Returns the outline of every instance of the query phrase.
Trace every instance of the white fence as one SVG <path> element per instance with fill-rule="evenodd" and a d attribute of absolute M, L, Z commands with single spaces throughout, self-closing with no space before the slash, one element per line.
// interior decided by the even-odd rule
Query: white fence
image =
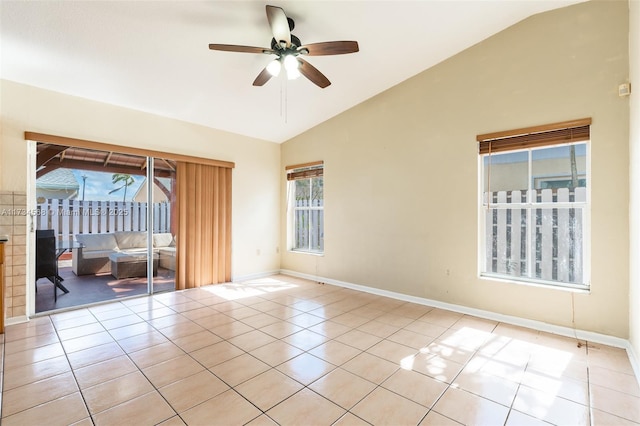
<path fill-rule="evenodd" d="M 50 199 L 38 205 L 35 219 L 37 229 L 53 229 L 56 235 L 64 237 L 71 237 L 77 234 L 84 234 L 109 233 L 119 231 L 147 231 L 147 203 L 135 202 L 101 201 L 90 201 Z M 152 203 L 153 213 L 154 233 L 165 232 L 170 232 L 170 203 Z"/>
<path fill-rule="evenodd" d="M 489 194 L 491 202 L 485 216 L 485 268 L 487 272 L 516 277 L 528 277 L 548 281 L 583 284 L 584 246 L 583 242 L 585 219 L 586 188 L 578 188 L 572 190 L 565 188 L 526 191 L 500 191 Z M 542 203 L 539 207 L 534 203 Z"/>

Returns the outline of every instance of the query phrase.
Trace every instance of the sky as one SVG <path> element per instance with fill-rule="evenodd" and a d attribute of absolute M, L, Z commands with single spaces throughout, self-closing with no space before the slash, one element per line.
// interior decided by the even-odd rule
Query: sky
<path fill-rule="evenodd" d="M 111 194 L 108 192 L 121 186 L 121 183 L 113 184 L 112 179 L 113 173 L 109 173 L 80 170 L 71 170 L 79 183 L 79 188 L 78 199 L 83 200 L 83 180 L 82 176 L 86 176 L 86 182 L 84 199 L 88 201 L 98 200 L 109 200 L 122 201 L 124 194 L 124 188 Z M 132 176 L 135 182 L 127 188 L 126 201 L 131 201 L 136 192 L 146 179 L 142 176 Z"/>
<path fill-rule="evenodd" d="M 563 145 L 552 148 L 544 147 L 533 149 L 532 160 L 539 160 L 551 158 L 566 158 L 569 162 L 570 154 L 570 145 Z M 528 155 L 527 150 L 521 150 L 521 151 L 502 153 L 498 153 L 491 155 L 491 164 L 508 163 L 528 162 Z M 575 151 L 577 157 L 586 156 L 587 143 L 580 143 L 575 145 Z M 488 164 L 489 159 L 489 155 L 485 155 L 485 165 Z"/>

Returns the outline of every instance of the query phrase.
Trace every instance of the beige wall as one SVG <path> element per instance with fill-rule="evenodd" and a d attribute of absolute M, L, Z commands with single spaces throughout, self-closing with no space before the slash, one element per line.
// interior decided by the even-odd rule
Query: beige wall
<path fill-rule="evenodd" d="M 240 277 L 277 270 L 279 266 L 279 255 L 277 251 L 279 236 L 277 225 L 279 218 L 279 187 L 280 145 L 170 119 L 78 98 L 2 80 L 0 88 L 0 190 L 27 192 L 27 144 L 24 140 L 24 131 L 30 131 L 150 149 L 235 162 L 236 166 L 233 172 L 233 277 Z"/>
<path fill-rule="evenodd" d="M 626 1 L 589 2 L 535 16 L 514 26 L 285 143 L 282 148 L 282 166 L 316 160 L 325 160 L 325 255 L 321 257 L 283 251 L 281 268 L 308 274 L 565 326 L 573 326 L 581 329 L 627 338 L 629 333 L 628 302 L 629 289 L 628 232 L 628 100 L 617 97 L 617 85 L 628 79 L 628 10 Z M 592 292 L 585 294 L 479 279 L 477 271 L 478 221 L 478 161 L 475 135 L 573 119 L 592 116 Z M 281 168 L 281 194 L 287 185 Z M 286 227 L 283 221 L 281 241 L 286 241 Z"/>
<path fill-rule="evenodd" d="M 640 366 L 640 216 L 639 212 L 640 208 L 640 1 L 630 1 L 630 81 L 634 82 L 633 91 L 635 92 L 630 98 L 630 153 L 629 160 L 631 167 L 630 173 L 631 193 L 629 214 L 631 219 L 631 226 L 630 235 L 631 239 L 630 264 L 631 269 L 629 298 L 630 314 L 630 332 L 629 339 L 635 355 L 637 365 Z M 636 376 L 640 378 L 640 371 L 636 371 Z"/>

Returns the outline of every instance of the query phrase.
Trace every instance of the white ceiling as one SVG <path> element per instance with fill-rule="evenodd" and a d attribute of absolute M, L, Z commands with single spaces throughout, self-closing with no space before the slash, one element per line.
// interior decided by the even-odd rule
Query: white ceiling
<path fill-rule="evenodd" d="M 282 142 L 379 93 L 533 14 L 576 3 L 582 0 L 358 1 L 287 1 L 270 3 L 261 1 L 2 1 L 0 5 L 0 76 L 5 79 L 275 142 Z M 280 6 L 297 23 L 293 33 L 305 43 L 339 40 L 358 40 L 361 52 L 346 55 L 306 58 L 332 81 L 332 86 L 322 90 L 304 78 L 288 82 L 283 74 L 262 87 L 253 87 L 251 83 L 270 60 L 268 55 L 210 51 L 207 44 L 215 43 L 270 47 L 271 36 L 265 13 L 265 4 Z"/>

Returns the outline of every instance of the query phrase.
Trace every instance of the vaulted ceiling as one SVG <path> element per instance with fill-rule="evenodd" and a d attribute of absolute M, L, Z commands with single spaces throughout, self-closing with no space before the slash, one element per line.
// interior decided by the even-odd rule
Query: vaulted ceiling
<path fill-rule="evenodd" d="M 211 51 L 207 44 L 216 43 L 269 47 L 271 36 L 263 1 L 58 1 L 36 2 L 3 0 L 0 5 L 0 76 L 4 79 L 275 142 L 284 141 L 442 61 L 531 15 L 576 3 L 582 0 L 386 1 L 285 1 L 271 4 L 282 7 L 297 24 L 293 33 L 305 43 L 339 40 L 358 40 L 361 52 L 349 55 L 309 57 L 308 61 L 325 74 L 333 84 L 322 90 L 304 78 L 288 81 L 283 74 L 259 88 L 250 84 L 271 59 L 268 55 Z"/>

